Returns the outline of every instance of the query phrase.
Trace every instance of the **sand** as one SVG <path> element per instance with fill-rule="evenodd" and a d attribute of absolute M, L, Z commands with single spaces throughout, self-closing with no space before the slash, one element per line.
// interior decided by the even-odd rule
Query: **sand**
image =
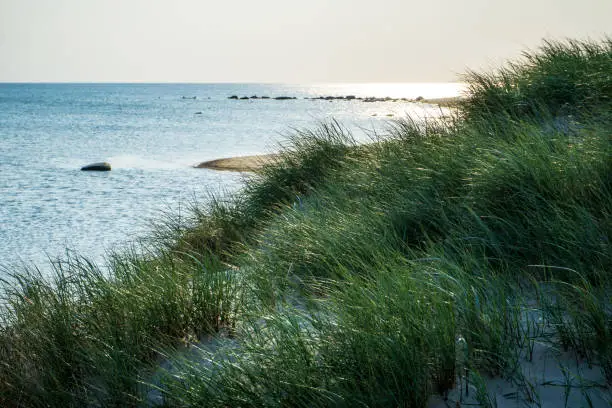
<path fill-rule="evenodd" d="M 602 408 L 612 406 L 612 395 L 600 367 L 590 366 L 584 360 L 578 359 L 573 352 L 562 352 L 549 345 L 535 344 L 532 361 L 524 357 L 518 361 L 516 371 L 510 378 L 492 377 L 482 374 L 480 384 L 468 383 L 466 392 L 465 377 L 456 383 L 455 387 L 449 392 L 446 402 L 442 396 L 431 396 L 426 408 L 439 408 L 473 406 L 488 406 L 500 408 L 528 407 L 541 408 L 584 407 Z M 479 403 L 478 388 L 487 394 L 484 398 L 487 402 L 483 405 Z"/>
<path fill-rule="evenodd" d="M 246 172 L 257 172 L 265 165 L 273 162 L 278 158 L 278 154 L 267 154 L 263 155 L 241 156 L 238 157 L 224 158 L 203 162 L 193 167 L 225 171 Z"/>
<path fill-rule="evenodd" d="M 552 323 L 547 321 L 543 313 L 537 310 L 531 310 L 523 313 L 522 322 L 525 330 L 533 331 L 524 347 L 515 349 L 515 358 L 511 367 L 503 376 L 492 377 L 484 373 L 472 373 L 467 377 L 471 380 L 466 384 L 465 370 L 459 367 L 454 388 L 450 390 L 446 399 L 439 395 L 431 396 L 426 408 L 468 407 L 467 406 L 499 408 L 567 408 L 580 407 L 603 408 L 612 407 L 612 390 L 605 377 L 602 367 L 590 363 L 572 351 L 561 350 L 560 341 L 553 329 Z"/>

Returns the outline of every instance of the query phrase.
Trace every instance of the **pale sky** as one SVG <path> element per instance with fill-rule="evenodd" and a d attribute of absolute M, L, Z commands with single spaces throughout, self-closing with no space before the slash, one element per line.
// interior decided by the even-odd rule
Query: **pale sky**
<path fill-rule="evenodd" d="M 468 67 L 478 69 L 497 65 L 506 59 L 518 56 L 521 50 L 538 46 L 543 38 L 585 38 L 600 39 L 612 33 L 612 0 L 420 0 L 44 0 L 0 0 L 0 81 L 123 82 L 266 82 L 289 83 L 334 82 L 419 82 L 452 81 Z"/>

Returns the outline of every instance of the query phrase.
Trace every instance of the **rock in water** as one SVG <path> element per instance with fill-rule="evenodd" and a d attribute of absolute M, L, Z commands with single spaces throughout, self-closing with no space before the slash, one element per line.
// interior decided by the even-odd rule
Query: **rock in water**
<path fill-rule="evenodd" d="M 84 171 L 110 171 L 111 167 L 110 163 L 106 162 L 96 162 L 98 163 L 93 163 L 82 167 L 81 170 Z"/>

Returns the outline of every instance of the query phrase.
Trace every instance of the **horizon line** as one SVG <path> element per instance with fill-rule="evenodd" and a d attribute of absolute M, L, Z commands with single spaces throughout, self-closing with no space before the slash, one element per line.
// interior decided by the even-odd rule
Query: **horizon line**
<path fill-rule="evenodd" d="M 233 84 L 256 85 L 342 85 L 387 84 L 437 84 L 464 83 L 461 81 L 378 81 L 349 81 L 345 82 L 337 81 L 331 81 L 327 82 L 321 81 L 289 82 L 284 82 L 264 81 L 260 82 L 248 81 L 213 81 L 209 82 L 203 81 L 43 81 L 36 80 L 32 81 L 6 81 L 0 80 L 0 84 L 102 84 L 132 84 L 155 85 L 178 85 L 182 84 L 187 85 L 228 85 Z"/>

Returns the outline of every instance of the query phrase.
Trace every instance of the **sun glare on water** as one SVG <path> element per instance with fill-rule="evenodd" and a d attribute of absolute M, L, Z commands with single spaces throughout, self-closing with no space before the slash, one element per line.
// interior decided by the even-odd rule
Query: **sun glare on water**
<path fill-rule="evenodd" d="M 427 99 L 453 97 L 460 96 L 465 88 L 465 84 L 457 82 L 442 82 L 438 83 L 353 83 L 330 85 L 330 88 L 336 93 L 345 95 L 350 94 L 360 97 L 377 97 L 408 98 L 413 99 L 420 96 Z"/>

